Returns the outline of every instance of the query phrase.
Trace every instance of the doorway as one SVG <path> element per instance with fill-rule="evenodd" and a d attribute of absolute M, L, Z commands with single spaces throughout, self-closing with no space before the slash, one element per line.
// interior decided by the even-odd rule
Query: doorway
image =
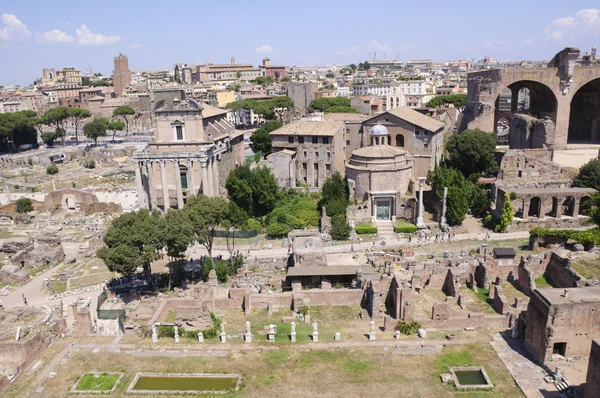
<path fill-rule="evenodd" d="M 389 199 L 387 200 L 376 200 L 376 219 L 379 220 L 390 220 L 391 211 L 390 210 L 390 201 Z"/>
<path fill-rule="evenodd" d="M 563 342 L 559 343 L 554 343 L 553 348 L 553 354 L 562 355 L 560 356 L 566 357 L 566 352 L 567 344 L 566 342 Z"/>

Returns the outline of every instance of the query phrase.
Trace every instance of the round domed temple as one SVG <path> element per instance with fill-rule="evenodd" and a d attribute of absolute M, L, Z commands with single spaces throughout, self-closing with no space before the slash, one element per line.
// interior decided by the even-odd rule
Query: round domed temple
<path fill-rule="evenodd" d="M 386 141 L 389 136 L 385 126 L 378 124 L 370 130 L 372 141 L 371 146 L 364 147 L 353 151 L 350 159 L 346 166 L 346 174 L 350 189 L 350 198 L 359 203 L 353 210 L 355 214 L 355 219 L 375 221 L 396 220 L 400 207 L 405 207 L 401 202 L 402 196 L 410 189 L 413 172 L 413 158 L 407 151 L 388 145 Z"/>

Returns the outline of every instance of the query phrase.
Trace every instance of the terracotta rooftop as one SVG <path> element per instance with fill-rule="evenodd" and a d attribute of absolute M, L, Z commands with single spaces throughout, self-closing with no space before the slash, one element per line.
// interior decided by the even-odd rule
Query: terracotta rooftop
<path fill-rule="evenodd" d="M 334 136 L 338 131 L 342 131 L 344 128 L 344 123 L 341 121 L 323 121 L 319 122 L 307 121 L 295 121 L 269 133 L 270 136 L 289 135 L 316 136 Z"/>
<path fill-rule="evenodd" d="M 410 108 L 406 107 L 401 107 L 396 109 L 388 111 L 387 112 L 412 124 L 425 129 L 432 132 L 435 132 L 443 128 L 445 125 L 441 122 L 428 116 L 422 114 Z"/>
<path fill-rule="evenodd" d="M 228 110 L 221 109 L 207 104 L 203 104 L 201 105 L 202 109 L 202 116 L 206 118 L 224 114 L 227 114 Z"/>
<path fill-rule="evenodd" d="M 387 145 L 381 145 L 377 146 L 369 146 L 358 149 L 352 152 L 352 156 L 364 157 L 379 158 L 392 158 L 407 153 L 402 149 L 398 148 Z"/>
<path fill-rule="evenodd" d="M 366 120 L 370 118 L 370 116 L 364 115 L 357 113 L 330 113 L 324 115 L 325 121 L 354 121 L 361 122 Z"/>

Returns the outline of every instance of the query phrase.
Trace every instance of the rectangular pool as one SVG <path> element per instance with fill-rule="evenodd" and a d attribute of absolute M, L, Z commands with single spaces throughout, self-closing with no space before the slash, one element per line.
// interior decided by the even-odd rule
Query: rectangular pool
<path fill-rule="evenodd" d="M 222 374 L 218 375 L 204 374 L 138 374 L 130 386 L 129 391 L 133 392 L 152 391 L 162 391 L 173 392 L 177 391 L 186 392 L 192 391 L 197 392 L 221 392 L 223 393 L 236 390 L 240 379 L 239 375 L 228 375 Z"/>
<path fill-rule="evenodd" d="M 455 371 L 455 374 L 458 380 L 461 385 L 483 385 L 488 384 L 488 382 L 483 374 L 480 370 L 467 370 L 463 371 Z"/>

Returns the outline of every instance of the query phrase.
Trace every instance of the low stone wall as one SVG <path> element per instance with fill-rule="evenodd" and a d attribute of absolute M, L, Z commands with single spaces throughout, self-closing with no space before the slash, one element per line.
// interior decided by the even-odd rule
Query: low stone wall
<path fill-rule="evenodd" d="M 565 229 L 576 228 L 584 226 L 590 219 L 586 217 L 572 218 L 571 217 L 565 218 L 560 218 L 548 217 L 542 220 L 538 219 L 532 220 L 533 219 L 514 221 L 510 226 L 510 232 L 528 231 L 534 228 L 538 227 L 550 229 Z"/>
<path fill-rule="evenodd" d="M 343 306 L 360 304 L 364 292 L 360 289 L 332 289 L 330 290 L 310 290 L 302 292 L 305 299 L 310 299 L 310 305 L 319 306 L 327 305 L 330 306 Z"/>
<path fill-rule="evenodd" d="M 39 332 L 38 332 L 30 338 L 24 341 L 0 342 L 0 368 L 11 368 L 15 373 L 19 373 L 35 360 L 40 357 L 49 345 L 51 341 L 49 336 L 44 336 Z"/>
<path fill-rule="evenodd" d="M 518 271 L 518 282 L 519 288 L 523 293 L 529 297 L 531 294 L 531 292 L 537 288 L 535 282 L 535 276 L 529 268 L 528 266 L 520 265 Z"/>
<path fill-rule="evenodd" d="M 492 304 L 495 310 L 500 314 L 505 314 L 510 305 L 507 298 L 503 295 L 502 287 L 494 284 L 493 289 L 494 291 Z"/>
<path fill-rule="evenodd" d="M 548 263 L 544 276 L 549 279 L 554 288 L 584 287 L 586 284 L 586 280 L 579 275 L 570 267 L 570 263 L 568 258 L 564 258 L 554 252 L 553 252 Z"/>
<path fill-rule="evenodd" d="M 441 321 L 436 321 L 432 319 L 423 317 L 414 317 L 413 320 L 419 321 L 424 328 L 433 328 L 447 330 L 458 330 L 468 328 L 478 328 L 503 330 L 508 328 L 509 326 L 510 317 L 503 315 L 468 314 L 468 316 L 462 317 L 454 317 Z"/>

